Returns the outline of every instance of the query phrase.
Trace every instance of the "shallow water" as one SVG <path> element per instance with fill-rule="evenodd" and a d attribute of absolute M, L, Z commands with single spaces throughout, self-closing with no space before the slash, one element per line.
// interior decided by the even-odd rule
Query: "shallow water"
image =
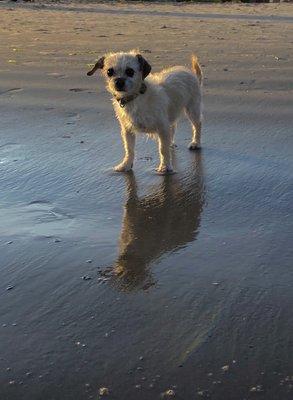
<path fill-rule="evenodd" d="M 0 220 L 0 400 L 71 399 L 96 399 L 100 386 L 109 388 L 111 399 L 156 399 L 168 389 L 174 390 L 178 399 L 254 399 L 279 400 L 292 398 L 293 368 L 292 333 L 293 329 L 292 256 L 292 128 L 289 85 L 290 69 L 284 70 L 279 82 L 269 81 L 270 70 L 257 80 L 257 88 L 242 89 L 230 80 L 212 81 L 207 84 L 202 152 L 189 153 L 190 127 L 185 121 L 180 122 L 174 156 L 177 174 L 164 177 L 154 174 L 157 156 L 155 143 L 139 137 L 134 173 L 116 174 L 111 169 L 120 159 L 122 151 L 118 127 L 105 91 L 94 92 L 93 81 L 68 68 L 60 71 L 61 77 L 44 68 L 24 68 L 22 75 L 6 70 L 1 75 L 0 105 L 1 112 L 0 161 L 1 207 Z"/>
<path fill-rule="evenodd" d="M 186 147 L 189 132 L 186 124 L 181 125 L 175 154 L 177 175 L 162 177 L 154 174 L 156 149 L 152 143 L 140 140 L 134 173 L 123 175 L 111 173 L 110 166 L 120 157 L 120 146 L 113 118 L 105 118 L 103 127 L 99 128 L 99 117 L 95 114 L 88 125 L 85 111 L 77 120 L 70 138 L 62 136 L 65 121 L 73 118 L 71 112 L 54 110 L 40 111 L 34 118 L 30 110 L 18 117 L 6 110 L 1 141 L 1 306 L 1 336 L 2 392 L 5 399 L 61 398 L 89 398 L 101 386 L 110 387 L 113 399 L 153 398 L 172 386 L 184 399 L 204 390 L 220 398 L 227 398 L 227 391 L 242 397 L 254 385 L 266 387 L 266 398 L 275 398 L 274 390 L 285 398 L 290 382 L 284 381 L 292 368 L 291 338 L 292 318 L 292 271 L 291 226 L 292 164 L 286 146 L 282 154 L 273 154 L 275 129 L 271 125 L 260 130 L 255 126 L 250 128 L 255 140 L 253 146 L 237 125 L 230 143 L 229 126 L 225 145 L 216 145 L 215 125 L 206 123 L 203 151 L 191 154 Z M 283 129 L 278 135 L 278 143 L 289 140 L 289 130 Z M 220 368 L 230 365 L 228 373 Z"/>

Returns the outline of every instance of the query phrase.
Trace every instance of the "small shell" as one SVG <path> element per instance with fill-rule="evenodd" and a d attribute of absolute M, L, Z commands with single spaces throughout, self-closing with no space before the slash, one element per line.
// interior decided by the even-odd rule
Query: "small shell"
<path fill-rule="evenodd" d="M 109 389 L 105 387 L 101 387 L 100 389 L 99 387 L 99 395 L 101 396 L 105 396 L 109 395 Z"/>
<path fill-rule="evenodd" d="M 175 395 L 175 391 L 173 389 L 169 389 L 167 390 L 163 393 L 163 397 L 174 397 Z"/>

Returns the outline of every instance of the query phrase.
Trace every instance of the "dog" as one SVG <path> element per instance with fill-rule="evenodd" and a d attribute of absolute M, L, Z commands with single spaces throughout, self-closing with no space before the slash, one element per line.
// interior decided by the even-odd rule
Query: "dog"
<path fill-rule="evenodd" d="M 151 66 L 145 58 L 136 51 L 109 53 L 99 59 L 87 75 L 91 77 L 99 68 L 107 82 L 107 89 L 112 94 L 114 110 L 121 126 L 121 134 L 125 151 L 125 155 L 123 161 L 113 169 L 118 172 L 125 172 L 132 169 L 134 160 L 135 134 L 140 131 L 158 139 L 160 163 L 156 171 L 161 174 L 173 173 L 171 148 L 175 146 L 174 139 L 177 120 L 184 110 L 192 125 L 192 140 L 189 146 L 190 151 L 200 149 L 202 117 L 202 71 L 196 56 L 192 55 L 191 62 L 191 69 L 181 66 L 177 66 L 165 69 L 158 73 L 150 74 Z"/>

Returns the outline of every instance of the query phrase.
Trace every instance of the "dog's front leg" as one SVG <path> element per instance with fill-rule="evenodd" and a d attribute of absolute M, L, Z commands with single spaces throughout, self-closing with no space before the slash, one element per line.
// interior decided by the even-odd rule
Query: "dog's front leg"
<path fill-rule="evenodd" d="M 169 129 L 161 130 L 158 134 L 159 147 L 160 163 L 156 171 L 161 174 L 165 174 L 172 173 L 173 171 L 172 163 L 171 158 L 171 150 L 170 152 L 171 139 Z"/>
<path fill-rule="evenodd" d="M 133 165 L 134 158 L 135 138 L 135 134 L 128 130 L 124 128 L 122 128 L 121 133 L 121 135 L 123 142 L 125 153 L 125 155 L 123 161 L 118 165 L 114 167 L 114 170 L 118 172 L 126 172 L 132 169 Z"/>

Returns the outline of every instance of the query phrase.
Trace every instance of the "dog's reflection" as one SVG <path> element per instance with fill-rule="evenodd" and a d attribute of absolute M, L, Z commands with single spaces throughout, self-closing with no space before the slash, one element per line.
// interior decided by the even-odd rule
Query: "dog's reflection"
<path fill-rule="evenodd" d="M 136 289 L 147 289 L 155 283 L 150 270 L 151 264 L 165 253 L 173 251 L 195 240 L 200 224 L 200 217 L 204 202 L 204 183 L 203 179 L 201 155 L 196 153 L 191 172 L 182 179 L 177 175 L 162 176 L 163 180 L 158 186 L 154 186 L 147 195 L 139 198 L 135 176 L 131 173 L 125 175 L 127 187 L 127 198 L 124 210 L 119 246 L 119 255 L 114 267 L 111 281 L 119 290 L 128 291 Z"/>

